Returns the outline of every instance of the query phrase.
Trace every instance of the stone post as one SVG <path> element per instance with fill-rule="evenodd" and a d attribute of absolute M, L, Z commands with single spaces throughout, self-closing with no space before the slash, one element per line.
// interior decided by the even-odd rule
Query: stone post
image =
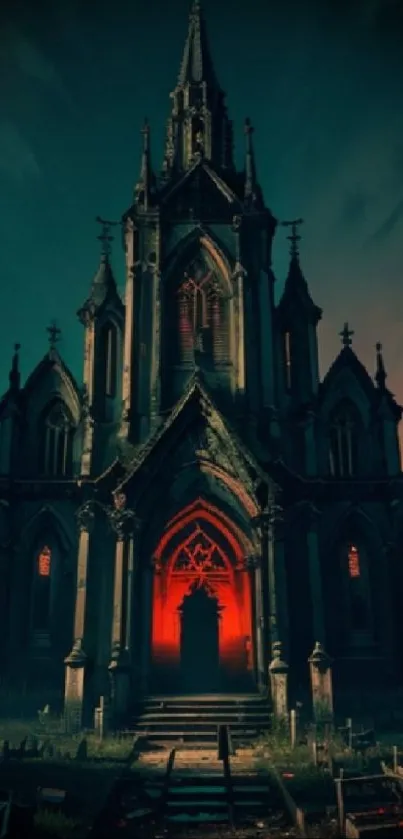
<path fill-rule="evenodd" d="M 137 521 L 133 512 L 126 509 L 126 497 L 121 493 L 114 498 L 114 507 L 108 511 L 110 522 L 116 534 L 115 563 L 113 599 L 113 611 L 111 635 L 111 659 L 108 667 L 111 683 L 111 708 L 113 725 L 117 725 L 127 712 L 129 700 L 131 665 L 130 654 L 131 632 L 131 616 L 133 569 L 133 534 Z"/>
<path fill-rule="evenodd" d="M 281 642 L 277 641 L 272 644 L 272 659 L 269 668 L 271 687 L 271 692 L 274 716 L 278 722 L 286 723 L 288 719 L 288 666 L 282 658 Z"/>
<path fill-rule="evenodd" d="M 79 531 L 79 538 L 77 572 L 75 612 L 74 621 L 74 639 L 72 649 L 64 662 L 66 666 L 65 679 L 65 695 L 64 710 L 66 730 L 73 732 L 81 728 L 84 694 L 84 674 L 87 657 L 84 648 L 84 642 L 86 607 L 88 568 L 90 540 L 90 534 L 92 530 L 94 519 L 94 511 L 90 502 L 86 502 L 77 512 Z"/>
<path fill-rule="evenodd" d="M 326 724 L 332 723 L 333 719 L 333 699 L 331 658 L 328 656 L 320 642 L 316 642 L 314 649 L 308 660 L 310 668 L 310 674 L 312 693 L 313 711 L 315 722 Z"/>

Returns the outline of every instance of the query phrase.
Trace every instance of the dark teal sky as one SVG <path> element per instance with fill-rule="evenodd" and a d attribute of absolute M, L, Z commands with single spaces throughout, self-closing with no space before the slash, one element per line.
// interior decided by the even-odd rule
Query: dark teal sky
<path fill-rule="evenodd" d="M 346 319 L 355 331 L 354 347 L 372 373 L 377 339 L 383 341 L 390 386 L 403 403 L 403 6 L 401 0 L 218 0 L 204 0 L 204 9 L 217 75 L 228 96 L 229 112 L 234 121 L 237 149 L 241 160 L 244 116 L 252 118 L 259 177 L 271 210 L 280 218 L 304 217 L 302 262 L 315 302 L 325 310 L 320 329 L 322 375 L 339 349 L 338 333 Z M 0 390 L 5 390 L 13 343 L 20 340 L 24 379 L 47 349 L 46 327 L 54 317 L 64 333 L 60 351 L 80 381 L 82 372 L 82 329 L 74 314 L 86 297 L 98 260 L 96 215 L 117 219 L 129 205 L 139 163 L 141 122 L 146 114 L 151 122 L 153 159 L 157 169 L 161 165 L 165 122 L 181 58 L 187 24 L 189 0 L 96 2 L 92 0 L 2 0 L 0 15 L 0 320 L 1 331 Z M 287 264 L 287 242 L 280 228 L 275 247 L 275 267 L 281 291 Z M 119 286 L 124 285 L 121 243 L 115 241 L 113 259 Z"/>

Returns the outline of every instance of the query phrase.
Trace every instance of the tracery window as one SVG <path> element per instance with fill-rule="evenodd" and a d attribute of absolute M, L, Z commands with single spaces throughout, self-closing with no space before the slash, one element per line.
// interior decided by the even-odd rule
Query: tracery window
<path fill-rule="evenodd" d="M 36 556 L 33 592 L 33 610 L 32 625 L 34 632 L 45 632 L 49 630 L 50 617 L 51 595 L 51 573 L 52 553 L 49 545 L 44 545 L 38 552 Z"/>
<path fill-rule="evenodd" d="M 74 429 L 66 408 L 62 402 L 58 400 L 51 408 L 43 419 L 40 473 L 52 477 L 62 476 L 67 475 L 71 467 L 73 433 Z"/>
<path fill-rule="evenodd" d="M 172 572 L 175 576 L 185 574 L 195 588 L 200 587 L 209 588 L 209 581 L 213 578 L 221 578 L 229 573 L 223 557 L 223 553 L 218 544 L 197 524 L 191 533 L 180 545 L 177 549 L 173 565 Z"/>
<path fill-rule="evenodd" d="M 335 477 L 350 477 L 356 474 L 357 466 L 357 426 L 356 419 L 349 406 L 344 406 L 334 417 L 331 423 L 330 430 L 330 449 L 329 453 L 330 465 L 330 472 Z"/>
<path fill-rule="evenodd" d="M 203 358 L 207 365 L 224 364 L 229 362 L 229 302 L 221 286 L 215 270 L 203 258 L 198 257 L 189 266 L 177 291 L 178 323 L 178 356 L 177 361 L 181 364 L 189 365 L 194 363 L 196 357 Z"/>

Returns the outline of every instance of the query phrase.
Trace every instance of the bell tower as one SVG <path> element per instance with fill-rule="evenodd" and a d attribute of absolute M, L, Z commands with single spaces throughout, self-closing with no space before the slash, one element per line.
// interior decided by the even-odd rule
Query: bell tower
<path fill-rule="evenodd" d="M 151 131 L 147 120 L 142 130 L 143 143 L 139 176 L 134 189 L 132 205 L 123 217 L 124 243 L 126 254 L 126 312 L 123 373 L 123 412 L 120 438 L 136 444 L 144 442 L 155 427 L 176 405 L 193 376 L 202 376 L 221 411 L 243 418 L 247 415 L 258 423 L 260 414 L 268 416 L 276 401 L 273 326 L 274 302 L 274 277 L 271 270 L 271 248 L 277 222 L 265 204 L 258 180 L 253 144 L 253 129 L 249 119 L 244 126 L 244 168 L 237 172 L 233 158 L 232 124 L 228 117 L 224 95 L 214 71 L 200 2 L 194 1 L 190 12 L 187 36 L 177 84 L 173 91 L 162 170 L 157 178 L 151 160 Z"/>

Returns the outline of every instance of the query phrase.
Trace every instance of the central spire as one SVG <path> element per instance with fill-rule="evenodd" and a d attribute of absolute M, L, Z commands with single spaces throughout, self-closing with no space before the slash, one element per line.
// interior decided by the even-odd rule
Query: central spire
<path fill-rule="evenodd" d="M 168 120 L 166 145 L 163 169 L 163 178 L 168 181 L 172 175 L 183 173 L 201 160 L 206 160 L 218 169 L 233 168 L 232 143 L 232 126 L 227 114 L 224 94 L 218 82 L 214 69 L 208 42 L 205 24 L 199 0 L 194 0 L 190 12 L 187 36 L 177 84 L 171 96 L 172 104 L 171 116 Z"/>
<path fill-rule="evenodd" d="M 188 31 L 178 81 L 178 85 L 183 86 L 188 83 L 193 84 L 199 84 L 203 82 L 212 87 L 219 88 L 215 74 L 210 52 L 207 36 L 205 24 L 199 0 L 194 0 L 190 11 Z"/>

